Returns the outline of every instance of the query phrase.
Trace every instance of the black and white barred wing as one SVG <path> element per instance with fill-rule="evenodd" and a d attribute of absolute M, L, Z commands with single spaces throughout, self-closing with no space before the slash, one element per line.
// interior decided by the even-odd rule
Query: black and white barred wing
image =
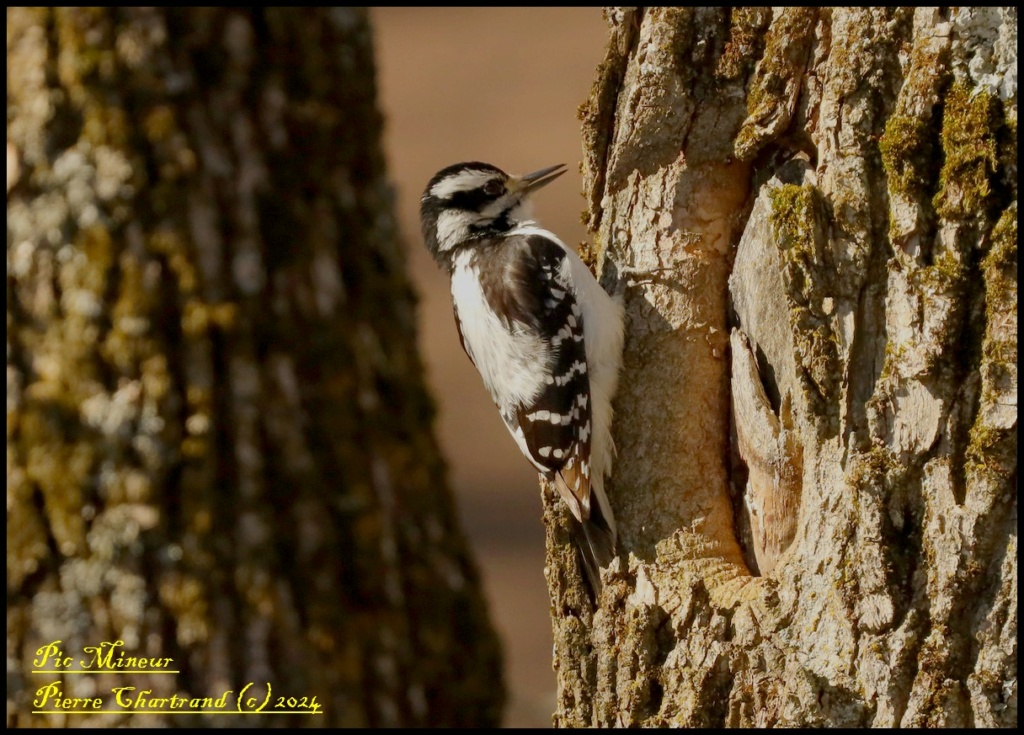
<path fill-rule="evenodd" d="M 491 247 L 484 245 L 457 255 L 451 283 L 456 319 L 463 347 L 478 370 L 505 423 L 523 453 L 553 484 L 579 524 L 576 533 L 584 569 L 593 590 L 601 590 L 600 569 L 614 558 L 615 536 L 612 519 L 601 489 L 601 478 L 592 474 L 593 413 L 592 376 L 588 364 L 585 337 L 584 310 L 577 297 L 581 288 L 589 288 L 588 282 L 574 283 L 574 279 L 590 275 L 578 273 L 582 263 L 560 243 L 540 233 L 513 234 Z"/>
<path fill-rule="evenodd" d="M 531 403 L 516 406 L 515 411 L 503 416 L 508 427 L 536 467 L 552 479 L 575 517 L 581 521 L 590 516 L 590 452 L 591 418 L 590 390 L 582 313 L 574 292 L 564 249 L 542 236 L 524 236 L 526 251 L 510 274 L 513 287 L 529 293 L 532 301 L 528 312 L 536 317 L 532 327 L 541 332 L 550 350 L 544 384 Z"/>

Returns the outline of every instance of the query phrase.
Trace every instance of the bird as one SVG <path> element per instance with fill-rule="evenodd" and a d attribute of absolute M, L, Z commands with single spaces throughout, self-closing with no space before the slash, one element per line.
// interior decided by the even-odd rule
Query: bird
<path fill-rule="evenodd" d="M 506 426 L 524 456 L 543 477 L 554 485 L 574 519 L 573 531 L 591 594 L 601 594 L 601 571 L 616 555 L 617 528 L 604 484 L 613 467 L 612 406 L 621 367 L 624 329 L 622 299 L 608 294 L 575 252 L 532 218 L 531 195 L 566 172 L 564 163 L 517 177 L 489 164 L 475 161 L 453 164 L 435 173 L 421 196 L 421 225 L 424 242 L 436 263 L 449 276 L 456 324 L 461 345 L 483 380 Z"/>

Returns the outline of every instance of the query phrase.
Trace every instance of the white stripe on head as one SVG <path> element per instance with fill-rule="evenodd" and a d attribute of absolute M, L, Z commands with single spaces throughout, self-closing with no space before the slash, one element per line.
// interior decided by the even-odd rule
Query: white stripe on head
<path fill-rule="evenodd" d="M 466 350 L 480 373 L 485 385 L 502 413 L 507 416 L 515 415 L 517 407 L 532 404 L 543 388 L 550 358 L 550 348 L 539 334 L 525 328 L 519 323 L 511 327 L 501 321 L 488 302 L 481 285 L 478 271 L 473 266 L 472 254 L 464 250 L 455 259 L 451 288 Z"/>
<path fill-rule="evenodd" d="M 445 200 L 459 192 L 472 190 L 483 186 L 489 181 L 502 178 L 496 171 L 470 170 L 464 170 L 443 179 L 435 184 L 430 190 L 430 194 L 438 199 Z"/>
<path fill-rule="evenodd" d="M 459 210 L 450 209 L 441 212 L 437 220 L 437 236 L 438 250 L 442 252 L 450 250 L 462 242 L 469 238 L 469 225 L 478 219 L 473 213 Z"/>
<path fill-rule="evenodd" d="M 523 222 L 532 218 L 532 203 L 517 193 L 509 192 L 486 206 L 480 213 L 482 220 L 489 221 L 497 218 L 505 212 L 509 211 L 509 219 L 513 222 Z"/>

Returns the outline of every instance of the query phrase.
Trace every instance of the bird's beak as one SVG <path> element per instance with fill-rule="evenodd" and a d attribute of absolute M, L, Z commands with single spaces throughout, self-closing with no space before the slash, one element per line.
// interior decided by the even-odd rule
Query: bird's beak
<path fill-rule="evenodd" d="M 524 194 L 531 193 L 538 190 L 563 174 L 567 172 L 566 164 L 559 164 L 554 166 L 548 167 L 519 177 L 517 188 Z"/>

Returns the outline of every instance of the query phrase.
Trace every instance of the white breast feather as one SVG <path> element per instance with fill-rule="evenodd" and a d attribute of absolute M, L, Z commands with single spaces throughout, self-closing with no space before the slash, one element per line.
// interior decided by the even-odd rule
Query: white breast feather
<path fill-rule="evenodd" d="M 514 322 L 511 330 L 504 325 L 487 303 L 477 276 L 469 265 L 469 253 L 462 253 L 456 259 L 451 283 L 452 295 L 461 325 L 464 344 L 494 401 L 504 412 L 516 405 L 528 404 L 535 400 L 545 384 L 544 376 L 549 370 L 550 356 L 548 347 L 538 335 L 532 334 L 522 325 Z"/>

